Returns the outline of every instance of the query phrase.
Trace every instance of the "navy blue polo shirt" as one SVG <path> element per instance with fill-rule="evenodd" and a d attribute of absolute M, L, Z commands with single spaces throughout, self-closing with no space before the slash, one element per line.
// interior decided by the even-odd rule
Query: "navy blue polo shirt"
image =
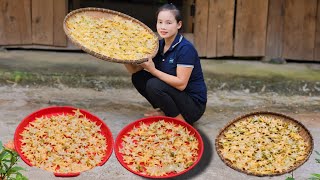
<path fill-rule="evenodd" d="M 192 44 L 180 34 L 177 34 L 171 46 L 166 53 L 163 53 L 165 42 L 163 38 L 159 42 L 159 49 L 157 55 L 153 59 L 156 68 L 161 71 L 171 75 L 176 76 L 176 72 L 177 66 L 189 67 L 193 68 L 189 81 L 184 91 L 188 93 L 192 98 L 202 103 L 207 103 L 207 89 L 205 84 L 202 70 L 200 62 L 200 59 L 196 50 Z"/>

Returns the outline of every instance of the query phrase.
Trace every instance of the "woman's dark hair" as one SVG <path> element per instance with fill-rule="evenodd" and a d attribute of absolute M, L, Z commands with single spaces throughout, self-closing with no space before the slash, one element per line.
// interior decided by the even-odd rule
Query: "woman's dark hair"
<path fill-rule="evenodd" d="M 162 11 L 167 11 L 167 10 L 172 12 L 174 15 L 177 22 L 182 21 L 182 17 L 180 11 L 174 4 L 170 3 L 171 4 L 165 4 L 158 8 L 158 11 L 156 13 L 156 18 L 157 18 L 159 13 Z"/>

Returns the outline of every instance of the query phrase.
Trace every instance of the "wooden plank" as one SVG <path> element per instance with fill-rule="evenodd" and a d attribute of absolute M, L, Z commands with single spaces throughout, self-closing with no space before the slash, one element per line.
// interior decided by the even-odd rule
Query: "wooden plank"
<path fill-rule="evenodd" d="M 236 21 L 235 33 L 234 56 L 264 56 L 265 54 L 266 31 L 268 7 L 268 0 L 237 0 Z"/>
<path fill-rule="evenodd" d="M 6 22 L 6 17 L 5 19 L 8 10 L 8 6 L 9 0 L 4 0 L 0 1 L 0 28 L 1 26 L 0 31 L 0 45 L 6 45 L 7 43 L 6 28 L 5 30 L 6 25 L 5 20 Z"/>
<path fill-rule="evenodd" d="M 229 56 L 233 55 L 233 36 L 234 14 L 234 9 L 235 4 L 234 0 L 209 0 L 209 11 L 208 24 L 207 47 L 207 58 L 214 57 Z"/>
<path fill-rule="evenodd" d="M 285 5 L 284 30 L 284 38 L 283 57 L 287 59 L 306 60 L 313 60 L 314 58 L 315 35 L 316 27 L 316 16 L 317 0 L 310 0 L 306 1 L 296 0 L 286 0 Z"/>
<path fill-rule="evenodd" d="M 32 44 L 32 33 L 31 12 L 31 0 L 23 0 L 24 8 L 23 10 L 24 14 L 21 18 L 22 18 L 21 22 L 22 22 L 20 30 L 21 34 L 21 44 Z"/>
<path fill-rule="evenodd" d="M 208 19 L 208 23 L 207 42 L 206 49 L 207 47 L 206 53 L 206 57 L 210 58 L 218 56 L 217 55 L 217 37 L 218 31 L 219 19 L 218 15 L 220 10 L 219 6 L 219 2 L 216 0 L 209 0 L 209 6 Z"/>
<path fill-rule="evenodd" d="M 314 60 L 319 61 L 320 61 L 320 0 L 318 0 L 317 16 L 316 25 L 316 36 L 315 47 L 315 51 Z"/>
<path fill-rule="evenodd" d="M 219 21 L 217 37 L 217 57 L 225 56 L 229 56 L 233 55 L 233 44 L 234 42 L 233 39 L 234 23 L 235 1 L 233 0 L 219 0 L 221 9 L 219 16 Z"/>
<path fill-rule="evenodd" d="M 31 42 L 31 19 L 30 4 L 30 0 L 4 0 L 0 1 L 0 9 L 1 7 L 0 16 L 0 45 L 23 44 L 30 44 Z"/>
<path fill-rule="evenodd" d="M 16 8 L 19 6 L 19 2 L 16 0 L 14 1 L 4 0 L 2 4 L 3 8 L 4 17 L 3 18 L 3 31 L 6 45 L 7 44 L 19 44 L 20 42 L 19 22 L 18 21 L 17 16 L 19 13 L 18 9 Z"/>
<path fill-rule="evenodd" d="M 285 0 L 269 0 L 268 17 L 267 29 L 266 50 L 266 55 L 265 55 L 267 59 L 280 58 L 282 57 L 282 50 L 283 36 L 284 16 L 284 8 Z"/>
<path fill-rule="evenodd" d="M 183 0 L 182 9 L 183 24 L 182 28 L 184 33 L 192 33 L 193 27 L 193 16 L 191 16 L 191 7 L 194 2 L 194 0 Z"/>
<path fill-rule="evenodd" d="M 56 46 L 67 46 L 67 38 L 64 32 L 63 27 L 63 22 L 65 17 L 67 13 L 67 0 L 56 0 L 54 1 L 53 16 L 53 29 L 54 27 L 53 34 L 53 45 Z"/>
<path fill-rule="evenodd" d="M 53 0 L 32 0 L 32 38 L 33 44 L 53 45 Z"/>
<path fill-rule="evenodd" d="M 208 10 L 209 0 L 196 0 L 195 3 L 195 13 L 194 32 L 194 43 L 200 57 L 205 57 L 206 55 L 207 48 L 206 47 L 207 37 L 208 17 Z"/>

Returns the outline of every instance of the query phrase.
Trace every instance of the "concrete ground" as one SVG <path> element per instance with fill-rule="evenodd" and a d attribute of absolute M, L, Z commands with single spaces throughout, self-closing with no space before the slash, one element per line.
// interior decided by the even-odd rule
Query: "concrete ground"
<path fill-rule="evenodd" d="M 0 55 L 0 113 L 2 118 L 0 122 L 0 141 L 5 142 L 13 138 L 15 129 L 23 118 L 40 108 L 57 105 L 66 105 L 85 109 L 101 118 L 110 127 L 114 140 L 123 127 L 135 120 L 142 118 L 144 112 L 150 109 L 150 105 L 135 91 L 130 82 L 130 78 L 123 65 L 99 60 L 83 53 L 50 52 L 42 51 L 2 51 Z M 202 136 L 205 146 L 203 157 L 197 166 L 189 172 L 173 179 L 214 179 L 221 180 L 228 179 L 232 180 L 245 179 L 252 180 L 259 179 L 284 180 L 292 174 L 285 174 L 281 176 L 269 177 L 257 177 L 244 174 L 230 168 L 223 163 L 217 154 L 214 146 L 216 137 L 220 129 L 224 127 L 228 122 L 241 115 L 256 111 L 270 111 L 285 114 L 298 120 L 306 126 L 314 138 L 314 150 L 320 151 L 319 143 L 320 127 L 320 64 L 312 63 L 302 63 L 270 64 L 257 61 L 235 60 L 202 60 L 205 78 L 209 90 L 207 109 L 203 117 L 193 125 Z M 71 178 L 80 180 L 89 179 L 145 179 L 126 170 L 117 160 L 113 153 L 109 160 L 104 165 L 82 173 L 77 177 Z M 315 162 L 316 154 L 312 153 L 308 161 L 293 172 L 297 180 L 306 179 L 313 173 L 319 173 L 319 165 Z M 32 180 L 61 179 L 46 171 L 33 167 L 29 167 L 21 160 L 18 164 L 28 169 L 23 174 Z"/>

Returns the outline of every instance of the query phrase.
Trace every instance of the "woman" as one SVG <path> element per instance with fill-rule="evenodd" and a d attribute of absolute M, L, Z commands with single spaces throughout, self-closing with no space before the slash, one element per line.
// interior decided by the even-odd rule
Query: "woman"
<path fill-rule="evenodd" d="M 149 58 L 148 61 L 138 65 L 130 64 L 125 65 L 127 69 L 132 75 L 132 83 L 141 95 L 145 97 L 153 107 L 155 110 L 144 115 L 149 116 L 164 115 L 182 120 L 192 124 L 202 116 L 206 108 L 207 96 L 207 89 L 204 81 L 203 74 L 199 58 L 196 50 L 193 45 L 180 34 L 179 31 L 182 25 L 180 11 L 172 4 L 165 4 L 158 9 L 157 16 L 157 31 L 162 39 L 159 42 L 159 50 L 157 54 L 153 59 Z"/>

